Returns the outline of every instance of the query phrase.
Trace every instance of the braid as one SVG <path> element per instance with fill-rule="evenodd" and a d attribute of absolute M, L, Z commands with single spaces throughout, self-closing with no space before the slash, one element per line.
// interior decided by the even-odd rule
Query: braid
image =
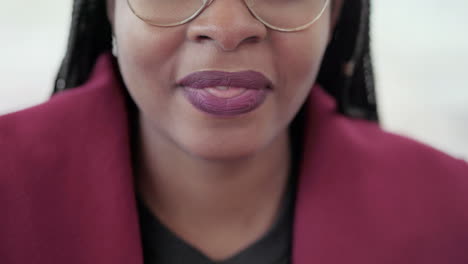
<path fill-rule="evenodd" d="M 326 51 L 318 78 L 318 82 L 322 84 L 326 91 L 336 98 L 340 112 L 347 116 L 377 121 L 378 119 L 373 70 L 370 52 L 370 0 L 346 0 L 343 5 L 342 14 L 337 24 L 333 38 Z M 105 0 L 74 0 L 71 26 L 67 50 L 58 73 L 53 93 L 81 85 L 87 80 L 97 58 L 102 53 L 111 49 L 111 27 L 106 14 Z"/>
<path fill-rule="evenodd" d="M 55 82 L 54 93 L 81 85 L 87 80 L 98 56 L 103 52 L 111 49 L 111 39 L 112 37 L 110 24 L 107 19 L 105 1 L 101 0 L 74 0 L 71 26 L 66 53 L 61 65 Z"/>
<path fill-rule="evenodd" d="M 344 1 L 342 13 L 335 30 L 333 38 L 327 49 L 318 78 L 318 82 L 332 95 L 336 98 L 340 112 L 348 116 L 376 121 L 378 119 L 373 70 L 370 53 L 370 0 L 352 1 Z"/>

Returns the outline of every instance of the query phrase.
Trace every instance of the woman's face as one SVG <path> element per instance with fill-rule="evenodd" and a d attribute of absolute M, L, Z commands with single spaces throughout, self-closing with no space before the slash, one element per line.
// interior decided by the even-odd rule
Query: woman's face
<path fill-rule="evenodd" d="M 288 126 L 304 102 L 316 79 L 320 64 L 329 39 L 332 21 L 332 12 L 329 7 L 316 23 L 304 30 L 290 33 L 275 31 L 266 27 L 251 14 L 242 0 L 216 0 L 191 22 L 176 27 L 156 27 L 147 24 L 134 15 L 125 0 L 108 0 L 108 9 L 118 48 L 118 59 L 122 76 L 129 92 L 140 110 L 142 127 L 157 139 L 170 144 L 188 154 L 205 159 L 227 159 L 245 157 L 265 149 L 288 130 Z M 266 77 L 270 83 L 265 87 L 258 87 L 243 101 L 237 97 L 244 89 L 218 90 L 202 87 L 190 88 L 186 86 L 200 86 L 200 79 L 214 77 L 205 71 L 237 73 L 239 78 L 252 79 L 257 86 L 265 85 L 261 77 Z M 190 75 L 187 85 L 181 85 L 179 81 L 191 74 L 205 72 L 200 75 Z M 242 81 L 233 85 L 242 86 Z M 216 86 L 216 81 L 207 85 Z"/>

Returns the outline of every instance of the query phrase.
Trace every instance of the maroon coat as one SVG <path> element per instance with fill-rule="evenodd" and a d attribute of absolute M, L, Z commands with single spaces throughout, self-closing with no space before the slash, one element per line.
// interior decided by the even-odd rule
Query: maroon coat
<path fill-rule="evenodd" d="M 124 90 L 117 80 L 112 64 L 110 55 L 104 55 L 99 60 L 90 80 L 82 87 L 59 94 L 46 103 L 26 110 L 0 117 L 0 264 L 98 263 L 103 264 L 142 264 L 142 254 L 131 166 L 128 113 Z M 337 113 L 334 100 L 316 86 L 309 97 L 308 121 L 303 141 L 305 152 L 302 158 L 295 213 L 293 241 L 293 264 L 385 264 L 468 264 L 468 165 L 463 161 L 454 159 L 431 148 L 402 137 L 383 132 L 376 124 L 347 118 Z"/>

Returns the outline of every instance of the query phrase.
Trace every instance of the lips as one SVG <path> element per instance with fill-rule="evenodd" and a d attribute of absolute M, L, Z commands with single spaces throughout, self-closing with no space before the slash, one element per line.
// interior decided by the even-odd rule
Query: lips
<path fill-rule="evenodd" d="M 271 86 L 271 81 L 261 73 L 254 71 L 228 72 L 217 71 L 203 71 L 190 74 L 176 83 L 183 88 L 184 95 L 193 106 L 199 110 L 209 114 L 223 116 L 231 116 L 238 115 L 250 112 L 262 105 L 266 98 Z"/>

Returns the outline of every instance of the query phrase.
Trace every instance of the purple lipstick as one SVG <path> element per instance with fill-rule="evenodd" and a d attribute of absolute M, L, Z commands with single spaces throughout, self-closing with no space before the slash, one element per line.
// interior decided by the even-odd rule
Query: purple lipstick
<path fill-rule="evenodd" d="M 184 95 L 193 106 L 202 111 L 211 114 L 221 116 L 231 116 L 238 115 L 250 112 L 259 107 L 265 100 L 268 92 L 271 86 L 271 81 L 261 73 L 254 71 L 228 72 L 215 71 L 203 71 L 190 74 L 176 83 L 183 87 Z"/>

